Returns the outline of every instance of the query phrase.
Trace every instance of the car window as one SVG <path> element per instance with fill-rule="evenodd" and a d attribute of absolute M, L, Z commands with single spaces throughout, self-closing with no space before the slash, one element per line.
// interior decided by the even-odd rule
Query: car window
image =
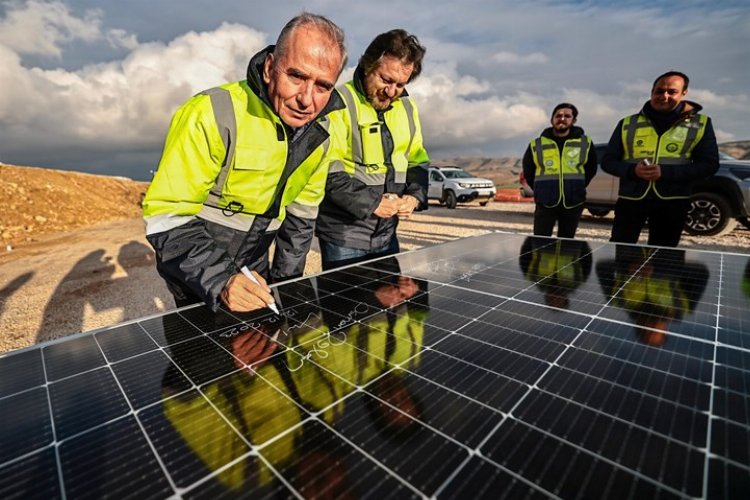
<path fill-rule="evenodd" d="M 472 175 L 465 171 L 456 169 L 457 170 L 447 170 L 443 171 L 444 175 L 448 178 L 452 179 L 465 178 L 470 178 L 473 176 Z"/>
<path fill-rule="evenodd" d="M 438 172 L 434 171 L 432 172 L 431 173 L 431 179 L 435 181 L 441 181 L 443 180 L 441 175 Z"/>

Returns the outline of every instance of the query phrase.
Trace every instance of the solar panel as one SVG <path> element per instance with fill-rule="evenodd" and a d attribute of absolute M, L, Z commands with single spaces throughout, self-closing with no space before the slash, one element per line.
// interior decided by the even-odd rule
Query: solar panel
<path fill-rule="evenodd" d="M 6 354 L 0 361 L 0 498 L 54 497 L 229 498 L 235 497 L 452 498 L 746 498 L 750 487 L 750 256 L 496 233 L 460 240 L 281 284 L 273 288 L 282 316 L 263 311 L 243 315 L 194 306 Z"/>

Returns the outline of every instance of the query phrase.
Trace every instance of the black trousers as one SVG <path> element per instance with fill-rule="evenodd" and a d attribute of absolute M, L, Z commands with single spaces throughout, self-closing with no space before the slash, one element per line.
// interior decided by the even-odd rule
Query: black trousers
<path fill-rule="evenodd" d="M 674 247 L 678 246 L 685 222 L 687 212 L 690 205 L 689 199 L 664 200 L 657 198 L 650 198 L 639 200 L 630 200 L 619 198 L 615 207 L 615 217 L 612 229 L 610 242 L 637 243 L 641 232 L 648 221 L 648 245 Z"/>
<path fill-rule="evenodd" d="M 583 208 L 583 205 L 572 208 L 565 208 L 561 205 L 551 208 L 537 202 L 534 214 L 534 235 L 545 236 L 551 236 L 556 222 L 558 224 L 557 237 L 574 238 Z"/>

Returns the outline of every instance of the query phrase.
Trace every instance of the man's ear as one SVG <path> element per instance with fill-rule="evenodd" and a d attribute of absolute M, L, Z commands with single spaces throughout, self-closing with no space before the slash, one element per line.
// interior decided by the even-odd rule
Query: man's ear
<path fill-rule="evenodd" d="M 263 73 L 263 80 L 267 85 L 270 83 L 272 70 L 273 70 L 274 59 L 274 55 L 272 53 L 268 53 L 264 62 Z"/>

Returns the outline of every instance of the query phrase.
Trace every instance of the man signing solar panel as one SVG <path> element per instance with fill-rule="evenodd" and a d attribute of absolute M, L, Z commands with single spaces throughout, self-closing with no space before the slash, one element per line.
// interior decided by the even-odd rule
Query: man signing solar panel
<path fill-rule="evenodd" d="M 156 251 L 157 270 L 165 280 L 178 307 L 202 301 L 215 310 L 222 304 L 234 311 L 251 311 L 274 303 L 266 279 L 278 280 L 301 275 L 312 238 L 317 209 L 323 195 L 329 162 L 342 148 L 335 135 L 342 127 L 330 127 L 329 113 L 344 106 L 334 87 L 346 60 L 343 31 L 323 16 L 305 13 L 294 18 L 283 28 L 275 46 L 269 46 L 251 58 L 245 80 L 204 91 L 191 98 L 176 112 L 167 136 L 161 161 L 143 202 L 147 239 Z M 275 238 L 276 244 L 273 264 L 269 273 L 268 250 Z M 241 272 L 243 266 L 253 270 L 249 277 Z"/>

